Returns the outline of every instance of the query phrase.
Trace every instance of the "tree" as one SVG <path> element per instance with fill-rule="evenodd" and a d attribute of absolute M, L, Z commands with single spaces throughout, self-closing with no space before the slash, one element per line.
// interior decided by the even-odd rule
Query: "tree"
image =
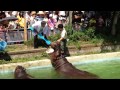
<path fill-rule="evenodd" d="M 112 27 L 111 33 L 114 37 L 116 34 L 116 25 L 118 20 L 119 12 L 120 11 L 114 11 L 113 16 L 113 18 Z"/>
<path fill-rule="evenodd" d="M 72 22 L 72 15 L 73 11 L 69 11 L 69 24 L 73 23 Z"/>

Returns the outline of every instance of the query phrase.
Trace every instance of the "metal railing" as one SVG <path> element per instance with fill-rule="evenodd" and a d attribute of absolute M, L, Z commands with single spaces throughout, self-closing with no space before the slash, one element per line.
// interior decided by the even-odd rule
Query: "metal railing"
<path fill-rule="evenodd" d="M 19 43 L 24 42 L 24 29 L 22 28 L 20 29 L 13 29 L 9 30 L 11 29 L 7 30 L 4 30 L 0 31 L 0 38 L 1 38 L 7 42 L 9 44 Z M 28 41 L 32 36 L 32 34 L 31 30 L 27 29 L 27 37 Z"/>

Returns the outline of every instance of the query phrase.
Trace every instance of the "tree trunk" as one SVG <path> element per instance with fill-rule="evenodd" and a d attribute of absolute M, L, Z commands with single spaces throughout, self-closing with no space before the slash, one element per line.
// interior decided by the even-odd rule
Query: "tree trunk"
<path fill-rule="evenodd" d="M 115 11 L 113 17 L 113 21 L 111 33 L 114 37 L 116 34 L 116 26 L 119 14 L 119 11 Z"/>
<path fill-rule="evenodd" d="M 69 24 L 72 24 L 72 15 L 73 11 L 69 11 Z"/>

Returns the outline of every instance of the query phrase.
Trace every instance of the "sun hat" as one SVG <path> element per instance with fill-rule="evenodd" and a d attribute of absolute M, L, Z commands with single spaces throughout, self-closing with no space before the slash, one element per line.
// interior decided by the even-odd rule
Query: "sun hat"
<path fill-rule="evenodd" d="M 36 14 L 44 14 L 44 12 L 42 11 L 40 11 Z"/>
<path fill-rule="evenodd" d="M 32 15 L 36 14 L 36 11 L 32 11 L 31 14 Z"/>

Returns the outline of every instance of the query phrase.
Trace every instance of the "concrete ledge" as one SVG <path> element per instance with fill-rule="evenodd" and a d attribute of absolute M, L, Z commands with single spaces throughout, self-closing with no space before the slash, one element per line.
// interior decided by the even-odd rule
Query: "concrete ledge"
<path fill-rule="evenodd" d="M 33 53 L 42 52 L 46 50 L 45 48 L 40 48 L 42 49 L 35 49 L 27 50 L 17 51 L 13 51 L 7 53 L 10 55 L 20 54 Z"/>
<path fill-rule="evenodd" d="M 80 55 L 84 54 L 95 53 L 100 53 L 104 51 L 119 51 L 120 49 L 120 45 L 94 45 L 90 44 L 92 45 L 89 44 L 88 45 L 84 45 L 80 46 L 80 50 L 73 46 L 68 47 L 69 53 L 70 55 L 77 54 L 82 54 Z M 20 58 L 27 57 L 25 58 L 30 57 L 32 57 L 38 55 L 42 54 L 40 53 L 45 53 L 46 49 L 47 48 L 42 48 L 38 49 L 33 49 L 27 50 L 23 49 L 25 50 L 21 49 L 21 51 L 16 51 L 18 52 L 14 51 L 15 52 L 11 51 L 13 52 L 8 52 L 8 53 L 12 59 L 16 58 Z"/>
<path fill-rule="evenodd" d="M 92 60 L 103 59 L 110 58 L 114 58 L 118 57 L 119 59 L 120 55 L 120 52 L 113 52 L 111 53 L 107 53 L 97 54 L 85 55 L 77 56 L 67 57 L 68 61 L 72 63 L 77 62 L 83 62 L 87 60 Z M 49 59 L 43 59 L 45 60 L 40 60 L 32 61 L 21 63 L 13 63 L 0 65 L 0 71 L 3 72 L 11 70 L 13 71 L 17 65 L 21 65 L 25 67 L 26 68 L 28 68 L 38 66 L 46 66 L 51 65 L 51 63 Z"/>

